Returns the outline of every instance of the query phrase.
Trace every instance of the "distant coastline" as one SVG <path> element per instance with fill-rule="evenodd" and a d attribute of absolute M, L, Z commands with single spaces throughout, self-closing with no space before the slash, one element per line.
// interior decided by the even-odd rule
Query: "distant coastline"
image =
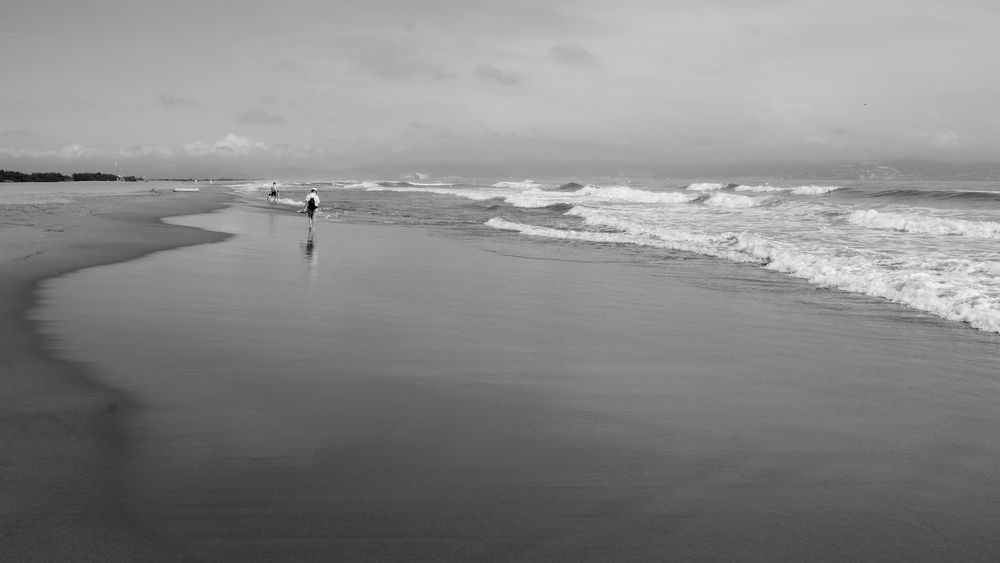
<path fill-rule="evenodd" d="M 60 182 L 83 181 L 118 181 L 133 182 L 156 181 L 172 181 L 195 182 L 203 179 L 191 178 L 154 178 L 150 179 L 134 176 L 120 176 L 113 174 L 95 172 L 75 173 L 68 175 L 56 172 L 41 172 L 25 173 L 0 169 L 0 183 L 7 182 Z M 241 178 L 205 178 L 204 181 L 246 181 Z"/>
<path fill-rule="evenodd" d="M 160 170 L 147 177 L 123 176 L 101 173 L 18 172 L 0 169 L 0 182 L 114 181 L 119 179 L 127 181 L 230 182 L 244 182 L 264 178 L 284 177 L 286 181 L 364 177 L 416 179 L 459 177 L 474 178 L 496 177 L 505 178 L 616 178 L 620 177 L 692 179 L 696 178 L 737 179 L 744 181 L 765 181 L 789 179 L 806 179 L 819 181 L 945 181 L 1000 182 L 1000 161 L 948 161 L 913 159 L 888 159 L 855 161 L 803 161 L 699 162 L 586 161 L 534 160 L 445 161 L 423 160 L 380 161 L 349 167 L 284 167 L 274 170 L 215 170 L 211 169 L 187 170 Z"/>
<path fill-rule="evenodd" d="M 113 174 L 95 172 L 79 173 L 74 173 L 71 175 L 67 175 L 55 172 L 47 172 L 25 173 L 14 171 L 0 170 L 0 182 L 55 182 L 78 181 L 119 181 L 136 182 L 145 180 L 144 178 L 133 176 L 120 176 Z"/>

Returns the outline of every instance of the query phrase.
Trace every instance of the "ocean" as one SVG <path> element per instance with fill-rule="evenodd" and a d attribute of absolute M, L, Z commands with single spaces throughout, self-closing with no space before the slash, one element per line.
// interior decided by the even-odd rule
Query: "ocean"
<path fill-rule="evenodd" d="M 813 285 L 883 299 L 988 332 L 1000 333 L 1000 184 L 977 182 L 923 182 L 881 181 L 822 183 L 813 181 L 729 182 L 624 179 L 606 180 L 513 180 L 451 178 L 439 181 L 341 181 L 294 184 L 285 188 L 282 204 L 299 207 L 306 191 L 315 187 L 333 201 L 320 215 L 331 220 L 365 221 L 443 227 L 484 235 L 486 228 L 522 234 L 525 241 L 561 240 L 579 245 L 609 245 L 634 258 L 637 252 L 656 262 L 664 251 L 752 265 L 804 280 Z M 249 183 L 238 188 L 253 197 L 267 186 Z"/>
<path fill-rule="evenodd" d="M 122 462 L 113 476 L 135 528 L 169 556 L 211 560 L 878 560 L 995 560 L 1000 553 L 1000 416 L 997 229 L 1000 222 L 1000 189 L 992 184 L 649 181 L 641 179 L 442 179 L 284 183 L 277 203 L 265 200 L 271 181 L 211 187 L 232 193 L 233 206 L 210 214 L 171 218 L 167 222 L 233 234 L 223 242 L 172 250 L 47 280 L 33 316 L 56 355 L 87 365 L 96 378 L 129 397 L 120 410 Z M 321 194 L 315 233 L 298 212 L 313 187 Z"/>
<path fill-rule="evenodd" d="M 147 193 L 151 190 L 167 190 L 179 184 L 175 182 L 140 182 L 69 181 L 67 182 L 28 183 L 14 182 L 0 182 L 0 206 L 59 204 L 71 202 L 72 198 L 82 196 L 95 197 Z"/>

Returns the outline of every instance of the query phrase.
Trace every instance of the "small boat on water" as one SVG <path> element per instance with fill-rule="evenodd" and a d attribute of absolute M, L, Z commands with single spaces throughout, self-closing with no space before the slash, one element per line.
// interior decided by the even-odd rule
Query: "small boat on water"
<path fill-rule="evenodd" d="M 174 192 L 198 192 L 200 188 L 194 187 L 178 187 L 173 189 Z"/>

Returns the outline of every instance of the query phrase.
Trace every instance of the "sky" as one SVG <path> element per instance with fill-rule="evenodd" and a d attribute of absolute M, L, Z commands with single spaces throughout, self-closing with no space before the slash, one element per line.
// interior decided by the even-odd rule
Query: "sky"
<path fill-rule="evenodd" d="M 303 176 L 374 162 L 550 160 L 664 162 L 825 161 L 903 158 L 1000 161 L 1000 4 L 994 0 L 176 0 L 6 0 L 0 14 L 0 168 L 27 171 L 113 171 L 116 161 L 125 175 L 182 177 L 186 175 Z"/>

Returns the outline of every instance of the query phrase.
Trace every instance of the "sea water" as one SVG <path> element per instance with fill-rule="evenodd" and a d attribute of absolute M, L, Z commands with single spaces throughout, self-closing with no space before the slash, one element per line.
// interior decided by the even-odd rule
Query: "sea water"
<path fill-rule="evenodd" d="M 994 256 L 989 253 L 998 192 L 992 185 L 771 184 L 604 182 L 445 179 L 420 183 L 342 180 L 283 185 L 278 203 L 264 200 L 270 183 L 237 185 L 233 208 L 169 221 L 235 234 L 223 243 L 178 249 L 49 281 L 36 317 L 60 353 L 92 365 L 102 381 L 126 391 L 137 407 L 127 420 L 128 456 L 119 481 L 134 499 L 135 522 L 193 557 L 315 559 L 332 554 L 362 559 L 827 559 L 988 560 L 998 553 L 1000 490 L 997 473 L 1000 392 Z M 316 231 L 311 236 L 299 208 L 311 188 L 321 192 Z M 926 295 L 910 304 L 901 296 Z"/>
<path fill-rule="evenodd" d="M 0 206 L 15 205 L 36 205 L 66 203 L 71 201 L 75 197 L 92 197 L 140 194 L 158 190 L 167 191 L 173 187 L 188 184 L 184 182 L 158 181 L 144 182 L 70 181 L 65 182 L 0 182 Z"/>
<path fill-rule="evenodd" d="M 454 178 L 437 181 L 337 181 L 289 185 L 281 204 L 299 206 L 306 192 L 314 187 L 331 200 L 319 217 L 453 227 L 481 234 L 484 228 L 514 232 L 534 241 L 552 239 L 619 246 L 623 253 L 647 252 L 654 261 L 661 249 L 753 265 L 804 280 L 817 286 L 880 298 L 984 331 L 1000 333 L 1000 184 L 984 182 L 885 181 L 822 183 L 811 180 L 749 183 L 634 179 L 594 180 L 511 180 Z M 249 184 L 239 187 L 246 194 L 258 194 L 266 185 Z"/>

